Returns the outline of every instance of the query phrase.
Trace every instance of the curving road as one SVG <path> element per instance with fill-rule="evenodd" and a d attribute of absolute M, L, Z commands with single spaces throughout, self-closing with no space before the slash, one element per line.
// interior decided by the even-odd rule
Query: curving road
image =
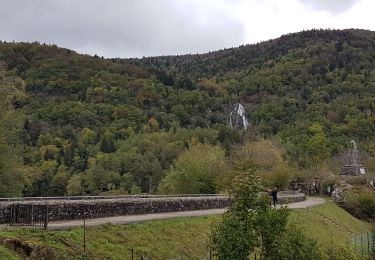
<path fill-rule="evenodd" d="M 227 209 L 210 209 L 208 210 L 200 210 L 177 212 L 173 212 L 150 214 L 121 216 L 101 218 L 90 219 L 86 219 L 86 226 L 91 226 L 100 225 L 108 223 L 115 224 L 132 224 L 139 223 L 147 221 L 168 219 L 182 217 L 193 217 L 202 216 L 223 214 Z M 76 227 L 79 227 L 83 225 L 83 220 L 67 220 L 65 221 L 56 221 L 48 223 L 48 229 L 54 230 L 61 229 L 68 229 Z M 288 208 L 294 209 L 303 208 L 308 208 L 325 203 L 325 199 L 316 197 L 307 197 L 305 201 L 293 203 L 288 204 Z"/>
<path fill-rule="evenodd" d="M 327 201 L 323 198 L 317 197 L 306 197 L 306 200 L 299 202 L 292 203 L 288 204 L 288 208 L 295 209 L 304 208 L 308 208 L 316 206 L 322 204 L 323 204 Z"/>

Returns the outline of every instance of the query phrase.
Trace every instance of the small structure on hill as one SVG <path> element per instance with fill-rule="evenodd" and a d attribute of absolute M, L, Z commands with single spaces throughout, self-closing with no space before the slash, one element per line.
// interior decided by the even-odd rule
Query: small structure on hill
<path fill-rule="evenodd" d="M 249 124 L 245 115 L 246 113 L 245 109 L 244 108 L 241 103 L 236 103 L 234 106 L 233 112 L 232 110 L 229 115 L 230 125 L 231 128 L 242 128 L 246 130 L 248 128 Z"/>
<path fill-rule="evenodd" d="M 344 175 L 348 175 L 353 176 L 362 175 L 366 173 L 366 169 L 360 162 L 358 149 L 356 144 L 354 140 L 351 140 L 347 154 L 347 159 L 346 164 L 341 167 L 341 174 Z"/>

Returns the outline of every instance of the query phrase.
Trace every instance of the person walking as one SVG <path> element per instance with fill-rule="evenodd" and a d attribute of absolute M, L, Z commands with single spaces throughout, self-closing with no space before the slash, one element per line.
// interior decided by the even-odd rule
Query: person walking
<path fill-rule="evenodd" d="M 271 192 L 272 199 L 274 207 L 276 208 L 277 200 L 278 200 L 277 195 L 277 188 L 275 187 Z"/>
<path fill-rule="evenodd" d="M 269 190 L 267 191 L 269 196 L 270 196 L 270 198 L 269 202 L 271 207 L 272 207 L 272 199 L 273 201 L 272 196 L 272 190 L 271 189 L 267 189 Z"/>

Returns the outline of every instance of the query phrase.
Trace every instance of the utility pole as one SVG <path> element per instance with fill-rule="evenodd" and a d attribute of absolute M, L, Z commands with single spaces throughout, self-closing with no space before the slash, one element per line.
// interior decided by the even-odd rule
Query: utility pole
<path fill-rule="evenodd" d="M 85 207 L 83 207 L 83 246 L 84 254 L 86 257 L 86 214 Z"/>

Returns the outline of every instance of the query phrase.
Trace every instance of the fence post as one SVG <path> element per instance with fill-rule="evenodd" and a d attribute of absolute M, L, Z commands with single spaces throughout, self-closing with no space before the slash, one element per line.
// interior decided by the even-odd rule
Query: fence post
<path fill-rule="evenodd" d="M 31 208 L 31 226 L 34 226 L 34 206 L 32 203 Z"/>
<path fill-rule="evenodd" d="M 131 259 L 134 260 L 134 250 L 135 249 L 131 248 Z"/>
<path fill-rule="evenodd" d="M 370 241 L 369 234 L 367 231 L 367 239 L 368 249 L 367 253 L 370 258 Z"/>
<path fill-rule="evenodd" d="M 210 249 L 209 254 L 209 260 L 212 260 L 212 251 Z"/>
<path fill-rule="evenodd" d="M 21 206 L 19 205 L 17 205 L 17 209 L 16 214 L 17 214 L 16 219 L 16 223 L 18 223 L 21 218 L 20 214 L 21 210 Z"/>
<path fill-rule="evenodd" d="M 47 229 L 47 227 L 49 219 L 48 208 L 48 204 L 46 204 L 45 211 L 45 215 L 44 228 Z"/>
<path fill-rule="evenodd" d="M 10 205 L 10 219 L 9 222 L 11 227 L 13 223 L 11 222 L 13 222 L 13 218 L 14 212 L 13 214 L 14 210 L 14 205 Z"/>
<path fill-rule="evenodd" d="M 84 253 L 86 256 L 86 216 L 85 205 L 83 208 L 83 245 Z"/>

